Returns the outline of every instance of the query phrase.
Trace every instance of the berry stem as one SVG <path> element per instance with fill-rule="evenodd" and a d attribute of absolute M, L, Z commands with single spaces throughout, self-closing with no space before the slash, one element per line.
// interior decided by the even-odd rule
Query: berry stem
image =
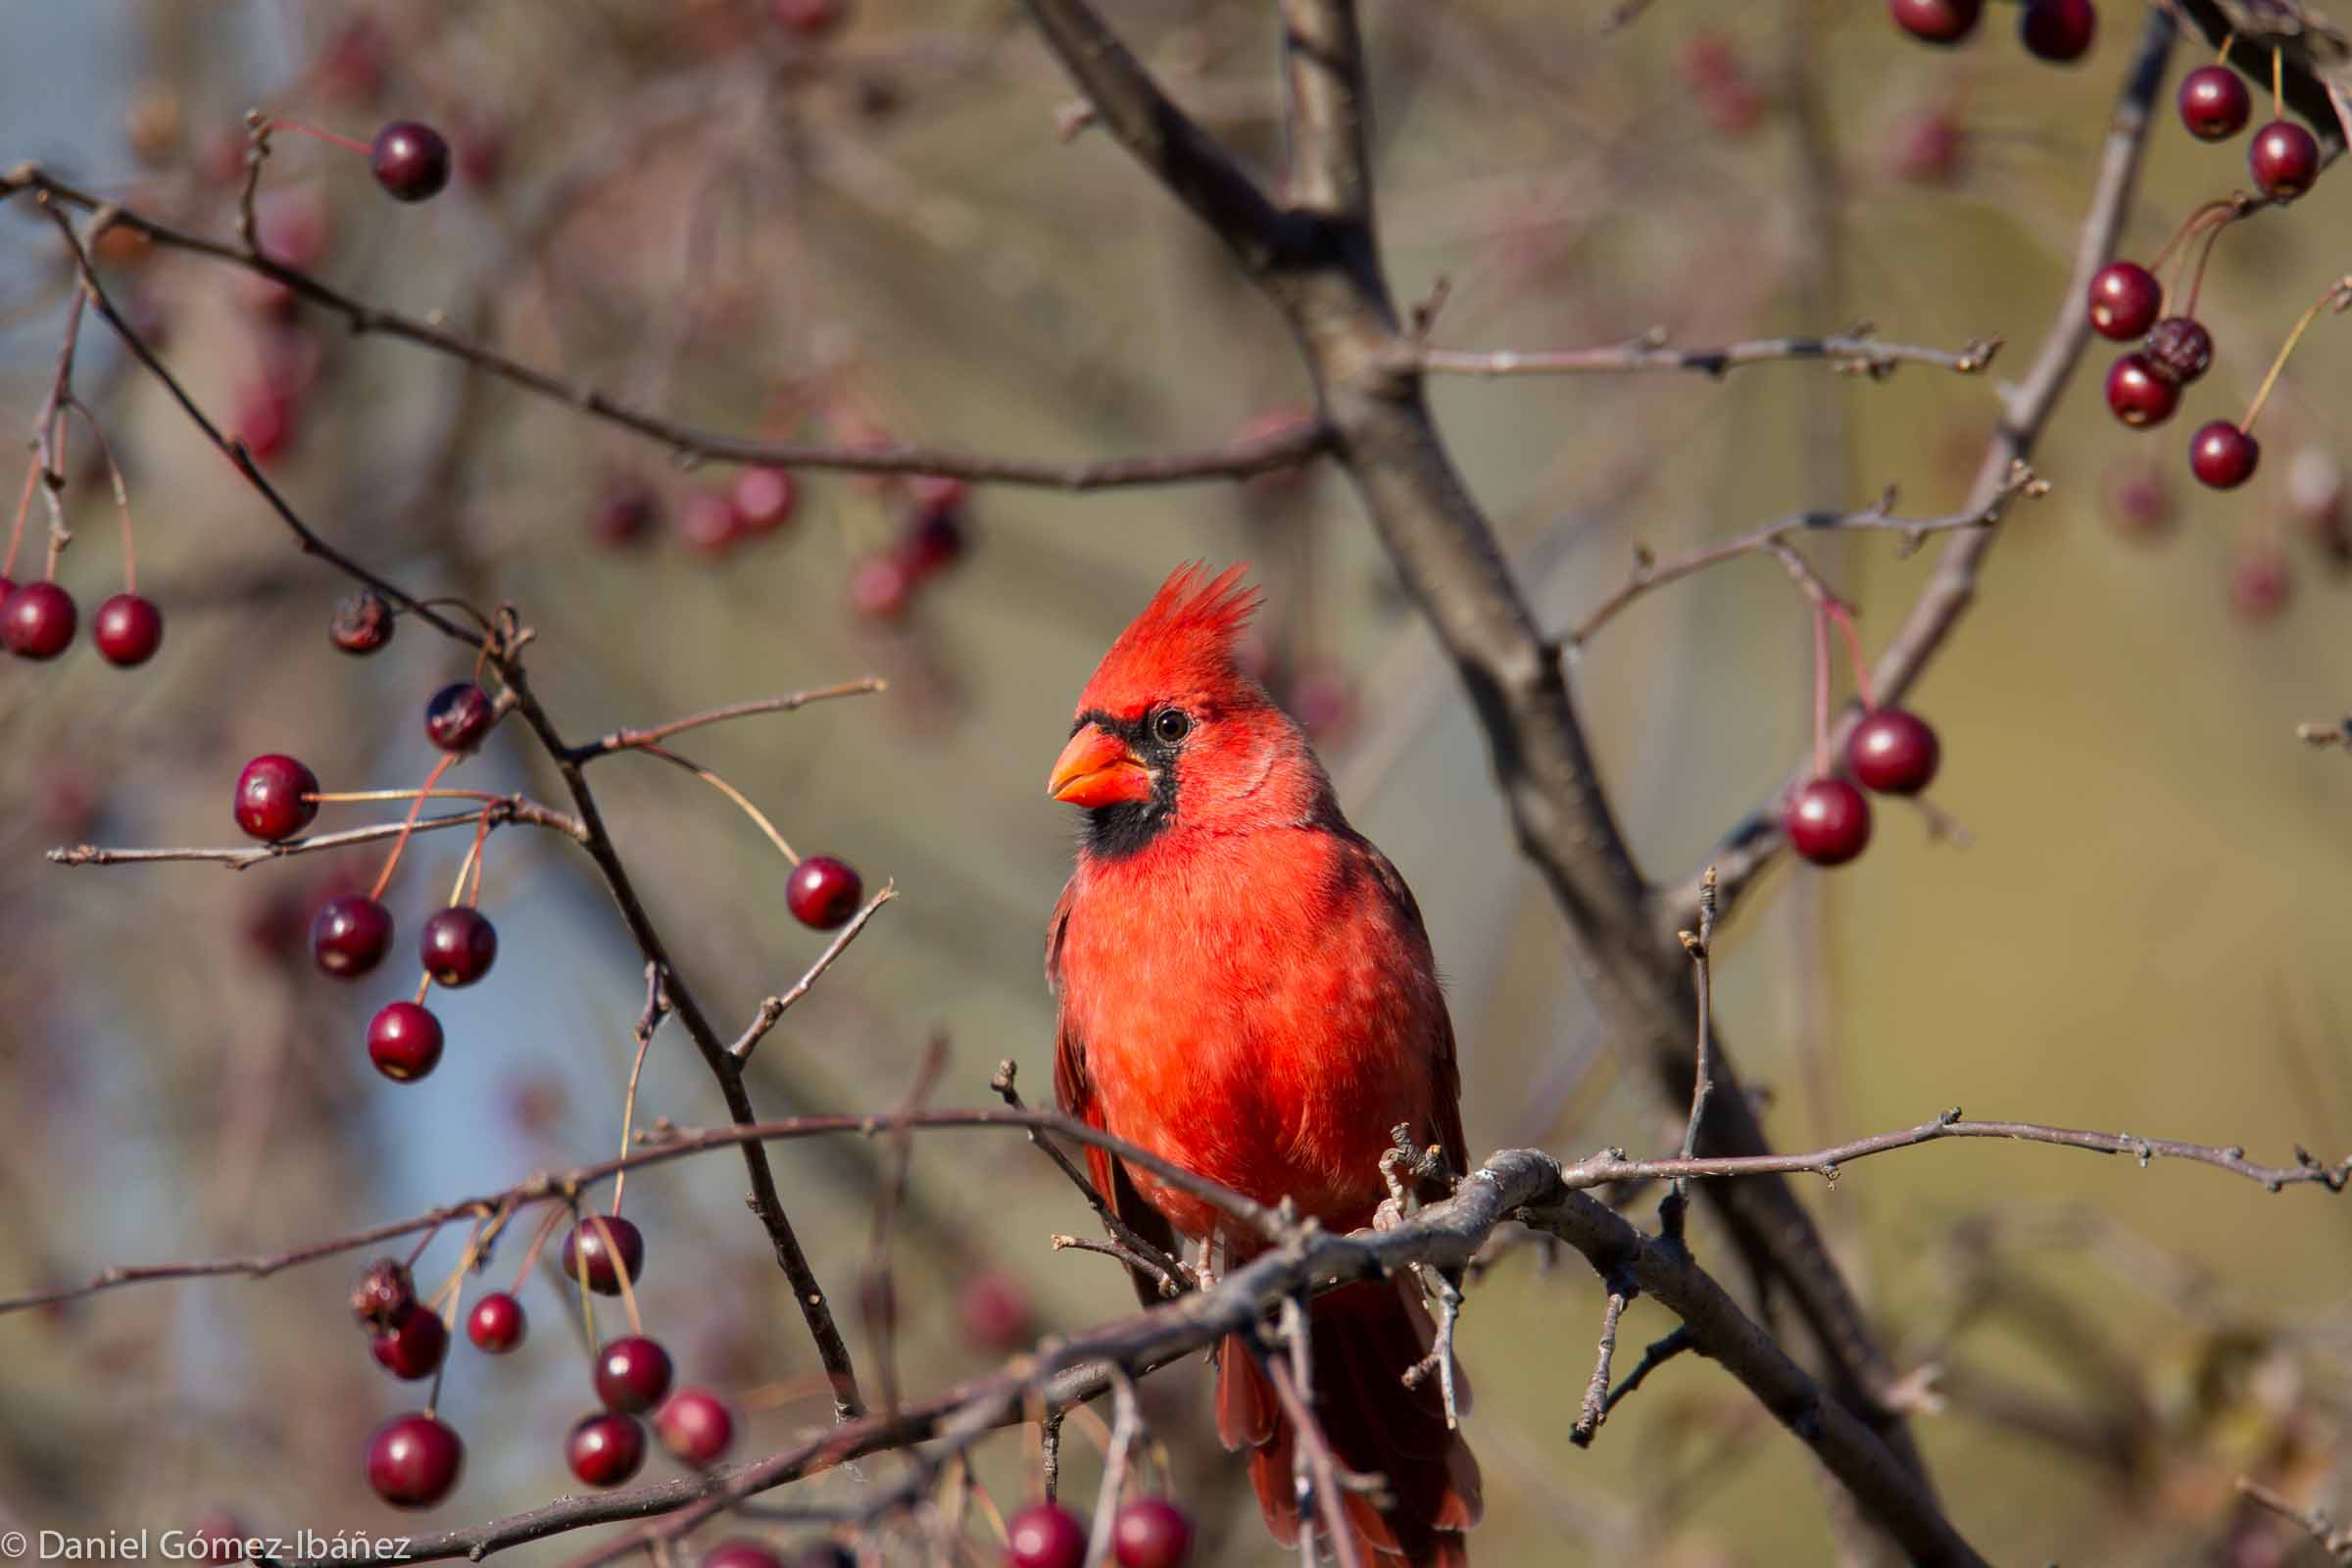
<path fill-rule="evenodd" d="M 2272 53 L 2274 103 L 2274 120 L 2281 120 L 2285 118 L 2282 87 L 2282 52 L 2274 46 Z"/>
<path fill-rule="evenodd" d="M 124 568 L 124 592 L 135 594 L 135 553 L 132 534 L 132 522 L 125 481 L 108 441 L 93 413 L 76 398 L 69 398 L 65 406 L 67 410 L 80 413 L 92 435 L 107 469 L 120 519 L 122 542 Z"/>
<path fill-rule="evenodd" d="M 660 746 L 647 745 L 638 749 L 689 771 L 721 793 L 745 812 L 793 866 L 798 867 L 802 860 L 766 816 L 740 792 L 714 773 Z"/>
<path fill-rule="evenodd" d="M 395 788 L 361 791 L 305 793 L 303 800 L 325 804 L 350 804 L 388 801 L 462 799 L 493 804 L 508 799 L 493 792 L 466 789 L 417 789 Z"/>
<path fill-rule="evenodd" d="M 573 1250 L 574 1274 L 582 1309 L 585 1334 L 592 1355 L 597 1344 L 592 1294 L 589 1286 L 587 1249 L 575 1243 Z M 621 1261 L 600 1220 L 599 1230 L 606 1238 L 606 1249 L 617 1273 L 620 1269 Z M 569 1211 L 575 1230 L 581 1221 L 575 1200 Z"/>
<path fill-rule="evenodd" d="M 0 562 L 0 575 L 13 577 L 15 565 L 33 494 L 42 470 L 37 455 L 28 465 L 26 473 L 9 539 L 5 560 Z"/>
<path fill-rule="evenodd" d="M 1860 641 L 1849 611 L 1842 603 L 1832 599 L 1826 607 L 1841 634 L 1848 651 L 1853 672 L 1856 692 L 1865 710 L 1874 710 L 1878 708 Z"/>
<path fill-rule="evenodd" d="M 562 1207 L 551 1205 L 536 1228 L 519 1263 L 510 1294 L 519 1295 L 548 1241 L 566 1213 Z"/>
<path fill-rule="evenodd" d="M 2242 433 L 2248 433 L 2269 398 L 2291 352 L 2322 312 L 2331 307 L 2340 312 L 2352 304 L 2352 273 L 2337 280 L 2304 312 L 2286 338 L 2253 398 L 2246 414 L 2238 427 Z"/>
<path fill-rule="evenodd" d="M 380 902 L 409 840 L 424 801 L 432 795 L 433 787 L 443 772 L 457 760 L 458 754 L 452 753 L 444 756 L 436 762 L 423 786 L 416 793 L 409 813 L 370 894 L 370 898 Z"/>
<path fill-rule="evenodd" d="M 1828 724 L 1830 681 L 1829 674 L 1828 614 L 1825 607 L 1816 605 L 1814 616 L 1814 686 L 1813 690 L 1814 770 L 1817 777 L 1829 774 Z"/>
<path fill-rule="evenodd" d="M 634 1106 L 642 1070 L 654 1031 L 649 1028 L 638 1031 L 637 1047 L 625 1094 L 620 1142 L 620 1155 L 625 1159 L 629 1152 Z M 616 1175 L 610 1212 L 617 1216 L 620 1212 L 627 1171 L 624 1166 Z"/>
<path fill-rule="evenodd" d="M 338 147 L 367 156 L 372 152 L 368 144 L 302 122 L 272 116 L 265 123 L 269 131 L 285 130 L 303 134 Z"/>
<path fill-rule="evenodd" d="M 424 1234 L 414 1246 L 404 1262 L 403 1267 L 413 1270 L 417 1260 L 435 1238 L 440 1227 L 436 1224 L 426 1230 Z"/>
<path fill-rule="evenodd" d="M 643 1327 L 626 1261 L 616 1244 L 605 1216 L 591 1212 L 588 1219 L 602 1241 L 607 1257 L 612 1261 L 613 1272 L 618 1282 L 625 1312 L 633 1335 L 643 1336 Z M 592 1348 L 595 1339 L 591 1333 Z"/>
<path fill-rule="evenodd" d="M 420 975 L 419 984 L 413 1000 L 416 1005 L 421 1007 L 429 995 L 432 983 L 430 973 L 426 972 Z"/>
<path fill-rule="evenodd" d="M 2215 59 L 2215 64 L 2227 65 L 2230 53 L 2234 42 L 2234 29 L 2226 33 Z"/>
<path fill-rule="evenodd" d="M 2234 208 L 2230 213 L 2213 221 L 2205 233 L 2203 244 L 2190 275 L 2186 299 L 2180 315 L 2194 318 L 2206 270 L 2220 234 L 2237 216 Z"/>
<path fill-rule="evenodd" d="M 475 837 L 460 869 L 457 883 L 449 903 L 454 907 L 460 903 L 462 894 L 466 906 L 478 908 L 487 836 L 492 829 L 491 809 L 485 807 L 478 823 Z M 471 871 L 471 893 L 466 893 L 467 869 Z"/>
<path fill-rule="evenodd" d="M 2239 204 L 2232 197 L 2208 201 L 2193 210 L 2149 263 L 2149 271 L 2160 271 L 2167 260 L 2183 241 L 2199 231 L 2219 214 L 2234 214 Z"/>

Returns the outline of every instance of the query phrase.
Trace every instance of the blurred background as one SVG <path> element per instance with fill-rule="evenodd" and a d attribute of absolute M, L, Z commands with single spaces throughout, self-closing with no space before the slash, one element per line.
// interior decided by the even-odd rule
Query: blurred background
<path fill-rule="evenodd" d="M 1449 979 L 1472 1149 L 1664 1149 L 1670 1121 L 1619 1065 L 1564 962 L 1558 915 L 1515 857 L 1482 739 L 1335 472 L 1087 497 L 795 474 L 792 512 L 775 524 L 733 470 L 684 471 L 658 447 L 394 341 L 357 336 L 232 268 L 126 243 L 108 250 L 108 285 L 327 538 L 415 592 L 513 603 L 537 635 L 534 683 L 567 735 L 876 673 L 889 693 L 698 734 L 685 752 L 749 795 L 802 851 L 842 857 L 903 894 L 760 1050 L 753 1090 L 763 1113 L 888 1110 L 935 1032 L 952 1050 L 937 1103 L 990 1103 L 991 1070 L 1010 1056 L 1034 1099 L 1050 1084 L 1052 1006 L 1039 977 L 1072 823 L 1041 795 L 1095 659 L 1184 559 L 1247 561 L 1270 594 L 1258 657 L 1277 694 L 1313 728 L 1352 816 L 1417 892 Z M 1236 278 L 1220 249 L 1098 132 L 1064 141 L 1055 123 L 1071 93 L 1009 3 L 858 0 L 88 0 L 21 17 L 0 58 L 0 166 L 34 160 L 140 212 L 227 239 L 254 105 L 365 140 L 387 119 L 430 122 L 456 150 L 439 198 L 389 201 L 358 155 L 280 133 L 260 184 L 264 241 L 367 300 L 456 327 L 571 379 L 716 431 L 1087 459 L 1212 445 L 1299 417 L 1311 395 L 1274 315 Z M 2236 415 L 2303 306 L 2345 267 L 2343 180 L 2222 235 L 2202 309 L 2216 370 L 2167 428 L 2127 432 L 2100 406 L 2096 342 L 2035 460 L 2053 492 L 2003 522 L 1978 608 L 1915 695 L 1945 743 L 1937 817 L 1882 808 L 1877 844 L 1837 873 L 1781 869 L 1719 940 L 1724 1038 L 1770 1100 L 1768 1125 L 1790 1149 L 1970 1112 L 2245 1146 L 2270 1160 L 2352 1146 L 2345 760 L 2292 739 L 2351 702 L 2344 533 L 2352 340 L 2324 320 L 2264 416 L 2265 467 L 2244 491 L 2216 494 L 2189 478 L 2187 431 Z M 1900 485 L 1900 512 L 1948 513 L 2024 361 L 2057 309 L 2097 143 L 2142 16 L 2103 5 L 2100 38 L 2071 69 L 2031 60 L 2001 7 L 1956 51 L 1927 49 L 1867 2 L 1659 5 L 1615 31 L 1607 6 L 1370 6 L 1382 221 L 1401 299 L 1448 279 L 1437 342 L 1471 349 L 1622 342 L 1656 326 L 1698 346 L 1870 321 L 1890 341 L 1956 347 L 2000 332 L 2012 345 L 1989 376 L 1912 366 L 1885 382 L 1812 364 L 1690 374 L 1451 382 L 1433 395 L 1532 598 L 1560 630 L 1623 581 L 1638 541 L 1664 555 Z M 483 903 L 503 956 L 486 983 L 439 999 L 449 1054 L 429 1080 L 396 1087 L 365 1055 L 367 1016 L 404 983 L 389 970 L 353 986 L 309 961 L 311 910 L 374 875 L 376 849 L 242 872 L 200 864 L 64 869 L 41 858 L 59 844 L 238 843 L 230 786 L 246 757 L 285 751 L 336 789 L 416 787 L 424 700 L 468 662 L 420 626 L 368 661 L 336 653 L 326 621 L 347 585 L 288 536 L 92 318 L 76 378 L 128 473 L 143 591 L 164 609 L 161 653 L 134 671 L 78 647 L 0 669 L 0 1294 L 128 1264 L 283 1249 L 616 1152 L 642 969 L 588 863 L 547 835 L 491 840 Z M 2216 1173 L 1971 1143 L 1903 1152 L 1807 1192 L 1906 1365 L 1944 1366 L 1946 1403 L 1918 1429 L 1962 1528 L 1998 1561 L 2317 1561 L 2277 1522 L 2246 1514 L 2239 1476 L 2352 1508 L 2340 1458 L 2352 1352 L 2352 1209 Z M 346 1312 L 355 1253 L 267 1278 L 168 1283 L 0 1319 L 0 1521 L 78 1532 L 184 1525 L 227 1509 L 251 1531 L 448 1529 L 577 1491 L 563 1440 L 592 1404 L 577 1336 L 545 1264 L 524 1290 L 531 1342 L 489 1361 L 460 1343 L 440 1397 L 470 1466 L 452 1502 L 420 1521 L 367 1490 L 360 1455 L 379 1420 L 421 1401 L 373 1364 Z M 1827 1482 L 1737 1385 L 1695 1358 L 1667 1367 L 1581 1452 L 1567 1445 L 1601 1292 L 1579 1259 L 1511 1252 L 1482 1279 L 1461 1344 L 1489 1497 L 1479 1561 L 1676 1564 L 1821 1561 Z M 1645 869 L 1666 880 L 1704 853 L 1803 753 L 1811 634 L 1802 600 L 1752 557 L 1641 600 L 1584 653 L 1577 685 L 1604 767 Z M 1106 1260 L 1050 1250 L 1053 1231 L 1091 1232 L 1077 1195 L 1019 1140 L 980 1133 L 920 1141 L 894 1254 L 904 1385 L 918 1395 L 1131 1305 Z M 648 1331 L 746 1410 L 757 1454 L 827 1419 L 814 1359 L 731 1155 L 660 1167 L 629 1182 Z M 785 863 L 719 795 L 641 757 L 599 763 L 595 780 L 643 891 L 692 984 L 723 1021 L 799 976 L 826 942 L 785 912 Z M 1271 8 L 1236 0 L 1110 8 L 1174 92 L 1263 168 L 1280 158 Z M 0 221 L 0 426 L 28 429 L 52 375 L 71 274 L 27 198 Z M 871 1384 L 859 1289 L 877 1153 L 861 1142 L 780 1146 L 773 1158 Z M 1146 1407 L 1204 1533 L 1201 1560 L 1280 1561 L 1217 1447 L 1197 1364 L 1152 1377 Z M 2244 182 L 2242 146 L 2194 143 L 2162 105 L 2125 252 L 2145 258 L 2187 212 Z M 1899 620 L 1935 552 L 1808 540 L 1815 563 L 1852 596 L 1874 649 Z M 120 587 L 121 550 L 102 474 L 77 465 L 61 577 L 85 609 Z M 650 1117 L 723 1119 L 707 1074 L 674 1024 L 655 1039 L 638 1103 Z M 524 736 L 506 726 L 453 783 L 561 799 Z M 391 895 L 403 942 L 457 869 L 465 834 L 412 848 Z M 981 1451 L 1008 1508 L 1026 1494 L 1029 1450 L 1008 1433 Z M 1099 1449 L 1073 1422 L 1065 1485 L 1091 1500 Z M 436 1285 L 463 1239 L 441 1236 L 416 1266 Z M 520 1260 L 512 1239 L 483 1278 L 504 1286 Z M 1666 1331 L 1637 1302 L 1623 1342 Z M 575 1536 L 505 1555 L 562 1561 Z"/>

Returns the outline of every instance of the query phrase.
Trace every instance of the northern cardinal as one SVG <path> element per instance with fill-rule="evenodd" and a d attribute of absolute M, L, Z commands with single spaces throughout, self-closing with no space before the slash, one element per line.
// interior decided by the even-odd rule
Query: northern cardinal
<path fill-rule="evenodd" d="M 1238 664 L 1236 640 L 1259 602 L 1237 566 L 1211 578 L 1197 564 L 1179 568 L 1108 650 L 1081 696 L 1072 735 L 1050 773 L 1049 795 L 1087 812 L 1075 868 L 1051 919 L 1046 969 L 1058 1001 L 1055 1094 L 1066 1112 L 1269 1205 L 1285 1198 L 1340 1232 L 1367 1226 L 1388 1191 L 1379 1164 L 1397 1125 L 1466 1170 L 1454 1040 L 1420 913 L 1398 872 L 1345 818 L 1303 732 Z M 1433 1328 L 1415 1286 L 1404 1278 L 1344 1286 L 1311 1303 L 1310 1348 L 1314 1408 L 1342 1466 L 1385 1478 L 1393 1507 L 1348 1491 L 1345 1514 L 1366 1568 L 1466 1564 L 1463 1533 L 1481 1513 L 1478 1467 L 1446 1416 L 1437 1377 L 1404 1378 L 1430 1351 Z M 1287 1545 L 1299 1529 L 1291 1432 L 1263 1371 L 1237 1335 L 1218 1351 L 1218 1431 L 1228 1449 L 1246 1448 L 1267 1527 Z M 1090 1148 L 1090 1179 L 1125 1223 L 1173 1251 L 1178 1234 L 1237 1262 L 1267 1245 L 1207 1202 Z M 1159 1294 L 1138 1279 L 1147 1305 Z"/>

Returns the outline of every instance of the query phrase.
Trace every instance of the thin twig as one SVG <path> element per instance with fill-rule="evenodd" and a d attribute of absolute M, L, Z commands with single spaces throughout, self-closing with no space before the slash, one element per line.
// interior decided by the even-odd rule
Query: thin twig
<path fill-rule="evenodd" d="M 887 691 L 887 681 L 880 677 L 867 676 L 826 687 L 726 706 L 647 728 L 615 730 L 572 749 L 573 760 L 585 761 L 601 755 L 659 742 L 676 734 L 706 725 L 769 712 L 788 712 L 817 702 Z"/>
<path fill-rule="evenodd" d="M 1570 1443 L 1579 1447 L 1589 1447 L 1608 1412 L 1608 1399 L 1618 1329 L 1624 1311 L 1640 1289 L 1629 1277 L 1609 1281 L 1597 1342 L 1595 1365 L 1587 1386 L 1576 1420 L 1570 1430 Z"/>
<path fill-rule="evenodd" d="M 85 845 L 53 848 L 45 853 L 49 862 L 69 866 L 126 864 L 176 861 L 208 861 L 237 870 L 301 855 L 356 846 L 401 835 L 404 823 L 387 822 L 242 847 L 114 848 Z M 494 823 L 510 821 L 556 831 L 577 842 L 586 842 L 586 829 L 578 818 L 518 796 L 505 797 L 481 811 L 468 811 L 422 818 L 407 830 L 414 833 L 479 825 L 488 814 Z"/>
<path fill-rule="evenodd" d="M 1744 555 L 1782 552 L 1792 538 L 1833 530 L 1894 532 L 1903 536 L 1904 554 L 1931 534 L 1986 530 L 1998 520 L 2013 498 L 2045 494 L 2048 486 L 2019 463 L 1990 500 L 1957 513 L 1926 518 L 1902 518 L 1890 514 L 1895 495 L 1890 487 L 1869 508 L 1850 513 L 1806 512 L 1789 514 L 1732 540 L 1661 561 L 1640 551 L 1628 580 L 1589 612 L 1561 639 L 1564 649 L 1574 654 L 1621 611 L 1649 591 Z"/>
<path fill-rule="evenodd" d="M 25 188 L 128 228 L 160 245 L 219 260 L 279 283 L 301 298 L 341 316 L 355 334 L 376 333 L 401 339 L 456 359 L 530 392 L 655 440 L 687 459 L 751 466 L 822 469 L 867 473 L 946 476 L 1079 492 L 1245 478 L 1297 466 L 1330 452 L 1333 432 L 1316 420 L 1200 451 L 1089 462 L 1013 459 L 905 444 L 843 447 L 752 440 L 683 424 L 516 360 L 427 320 L 372 305 L 270 257 L 187 232 L 69 184 L 29 163 L 0 174 L 0 199 Z"/>
<path fill-rule="evenodd" d="M 750 1025 L 727 1050 L 737 1063 L 747 1062 L 753 1050 L 776 1025 L 784 1013 L 808 994 L 817 979 L 831 966 L 882 906 L 896 899 L 895 883 L 885 883 L 850 920 L 800 979 L 788 991 L 762 999 Z"/>
<path fill-rule="evenodd" d="M 2338 1526 L 2327 1510 L 2317 1506 L 2302 1508 L 2280 1494 L 2242 1475 L 2235 1481 L 2238 1492 L 2250 1501 L 2298 1527 L 2339 1563 L 2352 1563 L 2352 1526 Z"/>
<path fill-rule="evenodd" d="M 1998 336 L 1971 340 L 1957 351 L 1883 342 L 1873 337 L 1866 322 L 1846 333 L 1816 337 L 1788 337 L 1739 342 L 1705 350 L 1670 348 L 1662 328 L 1625 344 L 1572 350 L 1475 352 L 1422 348 L 1412 356 L 1412 366 L 1423 371 L 1487 377 L 1667 370 L 1685 370 L 1719 377 L 1736 368 L 1773 362 L 1827 361 L 1838 371 L 1881 381 L 1905 363 L 1926 364 L 1968 375 L 1984 371 L 2003 344 Z"/>
<path fill-rule="evenodd" d="M 1040 1148 L 1081 1193 L 1108 1233 L 1124 1248 L 1150 1261 L 1150 1271 L 1158 1278 L 1163 1296 L 1174 1298 L 1194 1277 L 1189 1267 L 1126 1224 L 1112 1209 L 1108 1200 L 1052 1140 L 1032 1134 L 1031 1143 Z M 1015 1086 L 1016 1065 L 1009 1057 L 1002 1060 L 991 1082 L 992 1089 L 1014 1110 L 1027 1109 Z"/>

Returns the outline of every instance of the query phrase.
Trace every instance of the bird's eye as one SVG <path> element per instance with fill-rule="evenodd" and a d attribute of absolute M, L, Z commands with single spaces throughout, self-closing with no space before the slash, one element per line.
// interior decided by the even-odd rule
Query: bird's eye
<path fill-rule="evenodd" d="M 1186 713 L 1178 710 L 1168 709 L 1159 711 L 1153 718 L 1152 724 L 1152 733 L 1157 740 L 1165 744 L 1173 744 L 1180 741 L 1190 732 L 1191 720 Z"/>

